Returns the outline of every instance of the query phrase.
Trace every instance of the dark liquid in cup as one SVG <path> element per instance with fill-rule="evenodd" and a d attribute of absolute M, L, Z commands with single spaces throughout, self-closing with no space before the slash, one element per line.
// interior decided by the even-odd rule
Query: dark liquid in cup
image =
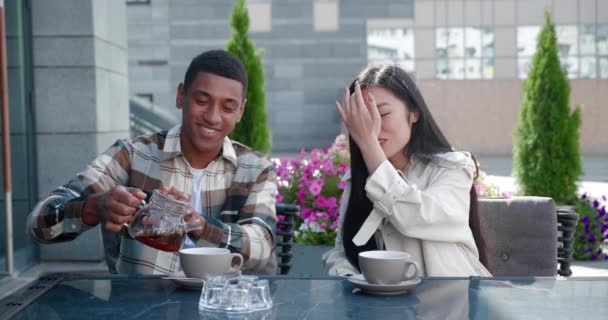
<path fill-rule="evenodd" d="M 158 235 L 144 235 L 135 237 L 135 239 L 149 246 L 163 251 L 172 252 L 178 251 L 180 249 L 183 236 L 182 234 L 160 234 Z"/>

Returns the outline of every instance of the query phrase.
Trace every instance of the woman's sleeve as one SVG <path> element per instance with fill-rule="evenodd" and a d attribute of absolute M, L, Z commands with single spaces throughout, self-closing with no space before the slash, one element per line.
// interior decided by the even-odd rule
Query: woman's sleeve
<path fill-rule="evenodd" d="M 348 205 L 348 198 L 349 200 L 351 186 L 350 181 L 344 189 L 343 200 L 340 209 L 340 215 L 338 225 L 336 229 L 336 236 L 334 248 L 326 252 L 322 256 L 322 260 L 324 267 L 325 274 L 331 275 L 346 276 L 358 274 L 360 273 L 347 259 L 342 241 L 342 231 L 346 209 Z"/>
<path fill-rule="evenodd" d="M 474 165 L 472 160 L 467 157 L 462 164 L 448 167 L 438 167 L 425 189 L 421 190 L 417 185 L 408 182 L 386 159 L 367 180 L 366 187 L 367 196 L 373 204 L 373 210 L 354 239 L 356 244 L 364 243 L 369 239 L 382 223 L 390 222 L 399 232 L 406 236 L 424 240 L 454 242 L 466 242 L 471 233 L 468 228 L 470 197 L 470 189 L 472 184 Z"/>

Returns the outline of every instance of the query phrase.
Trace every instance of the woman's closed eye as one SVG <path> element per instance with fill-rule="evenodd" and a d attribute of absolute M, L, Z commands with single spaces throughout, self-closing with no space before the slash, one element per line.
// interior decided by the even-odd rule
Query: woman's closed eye
<path fill-rule="evenodd" d="M 388 113 L 380 113 L 381 118 L 382 117 L 386 116 L 390 114 L 390 112 L 386 112 Z"/>

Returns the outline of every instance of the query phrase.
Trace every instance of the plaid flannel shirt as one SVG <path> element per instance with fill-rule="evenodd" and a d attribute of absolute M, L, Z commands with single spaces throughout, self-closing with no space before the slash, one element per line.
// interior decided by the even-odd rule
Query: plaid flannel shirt
<path fill-rule="evenodd" d="M 272 274 L 276 273 L 277 265 L 274 241 L 276 219 L 275 208 L 275 199 L 277 192 L 275 167 L 264 155 L 226 138 L 223 145 L 222 154 L 207 166 L 201 183 L 202 215 L 207 219 L 207 226 L 201 239 L 196 239 L 197 246 L 210 246 L 224 247 L 243 255 L 245 260 L 244 267 L 248 272 Z M 186 158 L 181 154 L 180 135 L 181 125 L 170 130 L 132 139 L 119 140 L 95 160 L 81 173 L 65 185 L 53 191 L 36 205 L 28 219 L 27 230 L 38 242 L 51 243 L 71 240 L 92 227 L 83 223 L 81 219 L 81 208 L 87 196 L 93 193 L 104 192 L 120 185 L 139 188 L 149 194 L 162 186 L 171 186 L 190 195 L 193 181 Z M 120 250 L 108 249 L 108 234 L 104 231 L 104 243 L 107 252 L 116 252 L 116 257 L 107 257 L 108 261 L 116 261 L 115 270 L 120 273 L 169 274 L 180 270 L 178 253 L 160 251 L 133 240 L 124 228 L 120 238 Z"/>

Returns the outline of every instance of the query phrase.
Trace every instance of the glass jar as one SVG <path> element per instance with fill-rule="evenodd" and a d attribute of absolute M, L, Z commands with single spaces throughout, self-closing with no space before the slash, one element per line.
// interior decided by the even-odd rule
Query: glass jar
<path fill-rule="evenodd" d="M 184 215 L 190 205 L 188 202 L 181 201 L 170 195 L 156 189 L 151 196 L 150 203 L 140 208 L 134 215 L 129 225 L 128 230 L 130 236 L 146 245 L 160 250 L 172 252 L 178 251 L 182 246 L 187 233 L 191 231 L 203 230 L 199 219 L 193 219 L 187 222 L 184 219 Z"/>

